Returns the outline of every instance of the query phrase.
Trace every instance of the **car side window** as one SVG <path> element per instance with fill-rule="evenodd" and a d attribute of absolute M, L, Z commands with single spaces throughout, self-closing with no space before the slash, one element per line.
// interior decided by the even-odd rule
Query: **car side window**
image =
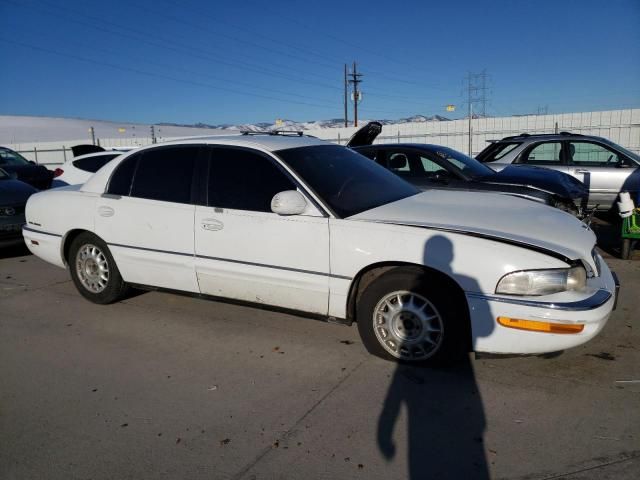
<path fill-rule="evenodd" d="M 195 165 L 199 150 L 199 146 L 181 146 L 179 147 L 165 147 L 144 151 L 138 160 L 132 183 L 130 196 L 140 198 L 178 203 L 192 203 L 192 189 Z"/>
<path fill-rule="evenodd" d="M 129 196 L 131 190 L 131 186 L 133 178 L 139 159 L 142 155 L 142 153 L 138 153 L 130 156 L 123 160 L 115 169 L 110 178 L 106 193 L 113 195 Z"/>
<path fill-rule="evenodd" d="M 296 186 L 286 173 L 271 159 L 257 152 L 246 149 L 236 148 L 213 148 L 210 162 L 208 184 L 208 205 L 215 207 L 262 212 L 271 212 L 271 201 L 277 193 L 288 190 L 296 190 Z"/>
<path fill-rule="evenodd" d="M 86 158 L 73 161 L 72 164 L 77 168 L 87 172 L 95 173 L 103 166 L 114 158 L 121 154 L 119 153 L 115 153 L 112 155 L 103 155 L 91 157 Z"/>
<path fill-rule="evenodd" d="M 598 144 L 589 142 L 571 142 L 569 146 L 569 162 L 576 165 L 587 166 L 617 166 L 621 160 L 619 156 L 614 152 Z"/>
<path fill-rule="evenodd" d="M 425 173 L 432 174 L 438 172 L 445 171 L 439 164 L 428 158 L 424 156 L 420 155 L 420 160 Z"/>
<path fill-rule="evenodd" d="M 547 165 L 562 164 L 562 142 L 546 142 L 537 145 L 525 153 L 521 161 L 523 163 L 538 165 Z"/>
<path fill-rule="evenodd" d="M 410 165 L 409 158 L 407 154 L 403 152 L 395 152 L 389 154 L 387 161 L 387 168 L 395 173 L 402 174 L 408 174 L 411 170 Z"/>

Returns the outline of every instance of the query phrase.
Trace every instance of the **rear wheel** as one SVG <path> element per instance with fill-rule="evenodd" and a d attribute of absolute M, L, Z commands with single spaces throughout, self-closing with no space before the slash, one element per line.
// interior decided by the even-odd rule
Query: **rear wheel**
<path fill-rule="evenodd" d="M 127 289 L 126 283 L 124 282 L 105 242 L 88 231 L 79 235 L 72 241 L 69 252 L 68 262 L 72 279 L 80 294 L 92 302 L 99 304 L 107 304 L 115 302 L 123 296 Z"/>
<path fill-rule="evenodd" d="M 359 332 L 365 346 L 370 353 L 385 359 L 399 362 L 420 364 L 425 363 L 434 364 L 449 363 L 464 354 L 468 343 L 468 316 L 463 302 L 455 301 L 460 297 L 450 289 L 449 284 L 419 269 L 399 267 L 384 274 L 368 286 L 359 299 L 357 306 L 357 320 Z"/>

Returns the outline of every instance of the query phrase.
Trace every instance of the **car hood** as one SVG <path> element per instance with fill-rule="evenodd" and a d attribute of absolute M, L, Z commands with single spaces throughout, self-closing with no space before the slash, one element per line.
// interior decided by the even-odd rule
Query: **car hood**
<path fill-rule="evenodd" d="M 589 227 L 571 215 L 560 210 L 528 200 L 491 193 L 438 190 L 431 190 L 363 212 L 348 218 L 352 220 L 370 221 L 445 230 L 458 233 L 476 235 L 499 241 L 518 244 L 558 255 L 571 260 L 582 259 L 587 262 L 595 269 L 591 253 L 596 241 L 596 237 Z"/>
<path fill-rule="evenodd" d="M 35 188 L 21 181 L 10 179 L 0 179 L 0 204 L 10 205 L 27 203 L 26 202 L 30 195 L 37 192 Z"/>
<path fill-rule="evenodd" d="M 579 199 L 588 197 L 588 188 L 581 182 L 572 176 L 563 172 L 534 166 L 510 165 L 500 171 L 480 179 L 486 182 L 504 184 L 514 184 L 526 186 L 546 191 L 564 198 Z"/>

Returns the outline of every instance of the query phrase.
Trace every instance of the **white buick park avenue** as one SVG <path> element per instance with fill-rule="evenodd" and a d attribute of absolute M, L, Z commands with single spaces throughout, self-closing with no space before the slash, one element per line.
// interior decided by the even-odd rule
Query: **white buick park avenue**
<path fill-rule="evenodd" d="M 403 362 L 446 362 L 469 350 L 502 354 L 537 354 L 575 347 L 594 337 L 604 326 L 615 305 L 617 280 L 595 249 L 595 237 L 589 227 L 567 213 L 528 200 L 491 193 L 434 190 L 422 192 L 389 171 L 350 149 L 309 137 L 274 133 L 191 139 L 150 146 L 119 156 L 95 173 L 86 183 L 37 193 L 28 200 L 23 236 L 29 249 L 44 260 L 68 269 L 80 294 L 94 303 L 109 304 L 125 296 L 128 288 L 170 290 L 286 311 L 357 326 L 365 347 L 376 356 Z"/>

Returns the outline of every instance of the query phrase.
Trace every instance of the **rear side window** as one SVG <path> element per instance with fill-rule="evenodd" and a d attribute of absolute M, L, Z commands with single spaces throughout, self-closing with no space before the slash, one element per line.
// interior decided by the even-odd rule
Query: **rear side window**
<path fill-rule="evenodd" d="M 130 194 L 132 181 L 137 165 L 138 159 L 142 156 L 142 152 L 128 157 L 117 166 L 110 179 L 107 190 L 107 194 L 127 196 Z"/>
<path fill-rule="evenodd" d="M 271 200 L 277 193 L 287 190 L 295 190 L 296 186 L 290 178 L 270 159 L 256 152 L 244 149 L 213 148 L 210 163 L 208 185 L 208 205 L 223 208 L 264 212 L 271 212 Z"/>
<path fill-rule="evenodd" d="M 116 153 L 108 155 L 101 155 L 93 157 L 90 157 L 73 161 L 72 164 L 77 168 L 87 172 L 95 173 L 103 166 L 111 160 L 116 157 L 120 155 L 120 153 Z"/>
<path fill-rule="evenodd" d="M 134 197 L 177 203 L 191 203 L 192 197 L 192 188 L 195 166 L 200 146 L 182 146 L 180 147 L 164 147 L 143 152 L 139 160 L 133 179 L 130 196 Z"/>
<path fill-rule="evenodd" d="M 519 162 L 537 165 L 557 165 L 562 163 L 562 142 L 544 142 L 536 145 L 523 155 Z"/>
<path fill-rule="evenodd" d="M 486 163 L 497 161 L 505 157 L 509 153 L 516 149 L 522 143 L 514 142 L 509 142 L 511 143 L 503 142 L 498 143 L 494 143 L 485 148 L 481 153 L 476 156 L 477 160 Z"/>

